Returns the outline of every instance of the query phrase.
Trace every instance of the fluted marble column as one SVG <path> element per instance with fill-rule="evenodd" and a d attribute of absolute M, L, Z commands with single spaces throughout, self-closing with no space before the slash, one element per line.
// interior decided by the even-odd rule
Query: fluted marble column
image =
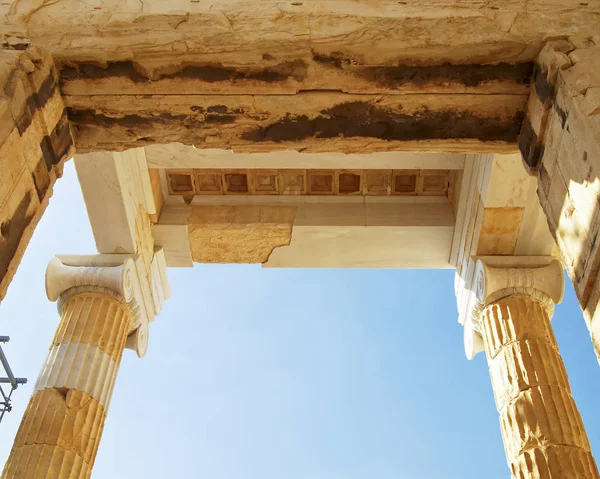
<path fill-rule="evenodd" d="M 513 478 L 582 479 L 598 479 L 599 475 L 581 417 L 572 396 L 567 375 L 550 323 L 554 304 L 562 298 L 563 280 L 562 267 L 555 261 L 546 267 L 521 269 L 488 267 L 478 262 L 477 289 L 479 330 L 483 339 L 495 398 L 500 418 L 501 431 L 507 459 Z"/>
<path fill-rule="evenodd" d="M 129 336 L 136 325 L 136 307 L 133 295 L 134 262 L 129 260 L 117 267 L 68 267 L 54 259 L 47 275 L 47 291 L 50 299 L 60 298 L 59 307 L 61 319 L 36 385 L 35 390 L 18 430 L 12 450 L 1 478 L 35 478 L 76 479 L 90 477 L 95 459 L 121 358 Z"/>

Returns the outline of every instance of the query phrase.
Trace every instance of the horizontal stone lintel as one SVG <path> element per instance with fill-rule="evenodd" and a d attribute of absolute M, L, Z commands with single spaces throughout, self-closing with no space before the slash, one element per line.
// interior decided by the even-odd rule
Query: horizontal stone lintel
<path fill-rule="evenodd" d="M 364 153 L 382 151 L 515 152 L 527 95 L 420 94 L 416 95 L 352 95 L 335 92 L 305 92 L 297 95 L 222 95 L 65 96 L 69 117 L 76 129 L 78 151 L 119 150 L 159 143 L 178 142 L 200 148 L 216 148 L 244 152 L 263 152 L 289 149 L 304 152 L 327 152 Z"/>
<path fill-rule="evenodd" d="M 165 205 L 159 223 L 152 227 L 157 244 L 164 248 L 167 265 L 173 267 L 190 267 L 194 262 L 209 263 L 261 263 L 270 267 L 347 267 L 448 268 L 454 221 L 451 205 L 446 198 L 435 198 L 437 202 L 427 201 L 402 201 L 369 203 L 332 203 L 323 198 L 321 203 L 300 201 L 277 204 L 245 203 L 212 203 L 209 197 L 202 197 L 188 205 Z"/>
<path fill-rule="evenodd" d="M 318 153 L 319 154 L 302 153 L 292 150 L 267 153 L 258 153 L 236 154 L 230 150 L 214 149 L 200 149 L 176 143 L 149 145 L 144 150 L 149 168 L 187 169 L 194 168 L 245 168 L 249 170 L 262 169 L 277 169 L 283 166 L 289 169 L 331 168 L 336 169 L 430 169 L 463 170 L 465 163 L 465 154 L 398 152 L 387 152 L 368 154 Z"/>
<path fill-rule="evenodd" d="M 36 3 L 9 0 L 5 7 L 6 19 L 2 31 L 14 35 L 27 31 L 32 41 L 45 45 L 58 60 L 75 64 L 94 60 L 101 65 L 109 59 L 116 61 L 144 60 L 150 65 L 173 66 L 173 56 L 181 64 L 193 62 L 251 65 L 266 63 L 276 65 L 301 59 L 314 59 L 331 68 L 349 65 L 424 65 L 448 63 L 468 64 L 530 61 L 534 59 L 546 38 L 586 31 L 596 31 L 600 15 L 597 2 L 531 0 L 525 3 L 512 0 L 492 0 L 484 2 L 461 2 L 460 7 L 452 0 L 398 2 L 386 0 L 363 0 L 345 1 L 333 0 L 288 2 L 262 0 L 258 9 L 255 3 L 242 0 L 151 2 L 146 8 L 116 0 L 65 0 L 39 8 Z"/>
<path fill-rule="evenodd" d="M 107 62 L 102 66 L 92 63 L 75 63 L 63 65 L 61 69 L 61 91 L 66 95 L 121 95 L 166 94 L 174 92 L 181 94 L 295 94 L 301 91 L 325 90 L 364 94 L 466 93 L 487 94 L 528 94 L 533 68 L 532 62 L 487 64 L 443 64 L 419 66 L 407 65 L 362 65 L 338 52 L 333 54 L 313 54 L 311 58 L 281 61 L 266 59 L 255 65 L 225 65 L 221 63 L 186 62 L 177 66 L 159 67 L 134 61 L 119 61 Z"/>

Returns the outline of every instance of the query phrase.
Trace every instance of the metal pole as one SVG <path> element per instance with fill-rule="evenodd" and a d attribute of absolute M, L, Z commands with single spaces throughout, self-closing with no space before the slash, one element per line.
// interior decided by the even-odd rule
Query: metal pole
<path fill-rule="evenodd" d="M 2 396 L 4 400 L 1 404 L 2 404 L 6 406 L 10 406 L 10 392 L 8 398 L 0 385 L 0 393 Z M 12 389 L 11 387 L 11 391 L 12 393 Z"/>
<path fill-rule="evenodd" d="M 0 362 L 8 377 L 0 377 L 0 392 L 3 399 L 0 403 L 0 423 L 6 412 L 10 412 L 12 409 L 11 400 L 11 396 L 15 389 L 17 389 L 18 385 L 27 383 L 27 378 L 16 378 L 13 373 L 2 348 L 0 346 Z M 1 384 L 11 384 L 11 389 L 10 391 L 7 396 L 1 386 Z M 6 343 L 10 341 L 10 336 L 0 336 L 0 343 Z"/>
<path fill-rule="evenodd" d="M 15 382 L 13 383 L 10 378 L 8 378 L 0 377 L 0 384 L 10 384 L 15 388 L 16 388 L 18 384 L 26 384 L 28 379 L 24 378 L 13 378 Z"/>
<path fill-rule="evenodd" d="M 1 347 L 0 348 L 0 363 L 2 363 L 8 377 L 8 381 L 6 381 L 6 382 L 11 384 L 13 388 L 16 388 L 18 383 L 17 384 L 16 378 L 15 378 L 13 373 Z"/>

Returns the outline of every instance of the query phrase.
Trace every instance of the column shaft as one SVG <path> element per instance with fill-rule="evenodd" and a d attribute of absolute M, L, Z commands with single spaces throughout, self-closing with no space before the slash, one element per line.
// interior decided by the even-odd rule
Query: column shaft
<path fill-rule="evenodd" d="M 45 363 L 38 378 L 35 389 L 16 436 L 12 450 L 2 475 L 3 479 L 65 478 L 74 479 L 90 477 L 102 433 L 106 415 L 127 336 L 130 330 L 130 315 L 126 306 L 112 296 L 94 293 L 82 293 L 72 297 L 64 303 L 60 322 Z"/>
<path fill-rule="evenodd" d="M 567 479 L 599 479 L 598 472 L 580 414 L 572 397 L 567 375 L 550 323 L 548 314 L 542 304 L 533 297 L 525 295 L 512 295 L 488 305 L 482 313 L 482 331 L 496 403 L 500 416 L 500 425 L 508 463 L 514 478 Z"/>

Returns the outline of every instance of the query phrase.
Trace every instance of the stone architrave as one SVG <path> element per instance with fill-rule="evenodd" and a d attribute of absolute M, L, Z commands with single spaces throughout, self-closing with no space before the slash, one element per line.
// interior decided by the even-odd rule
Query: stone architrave
<path fill-rule="evenodd" d="M 500 418 L 501 431 L 508 463 L 513 478 L 572 478 L 599 479 L 599 475 L 581 417 L 572 396 L 567 375 L 550 323 L 554 305 L 562 300 L 564 283 L 561 264 L 555 260 L 545 266 L 534 268 L 492 267 L 479 260 L 476 266 L 476 302 L 473 311 L 473 318 L 485 349 L 495 399 Z"/>
<path fill-rule="evenodd" d="M 212 3 L 182 0 L 123 3 L 117 0 L 63 0 L 53 3 L 6 0 L 0 8 L 1 40 L 44 45 L 56 58 L 79 152 L 114 150 L 177 141 L 200 148 L 216 148 L 260 152 L 291 149 L 317 152 L 338 151 L 359 153 L 385 151 L 513 152 L 515 148 L 529 91 L 532 62 L 547 38 L 596 32 L 600 10 L 596 2 L 508 2 L 500 0 L 462 2 L 458 9 L 454 0 L 399 2 L 376 2 L 372 0 L 303 2 L 262 1 L 259 13 L 252 2 L 240 0 Z"/>

